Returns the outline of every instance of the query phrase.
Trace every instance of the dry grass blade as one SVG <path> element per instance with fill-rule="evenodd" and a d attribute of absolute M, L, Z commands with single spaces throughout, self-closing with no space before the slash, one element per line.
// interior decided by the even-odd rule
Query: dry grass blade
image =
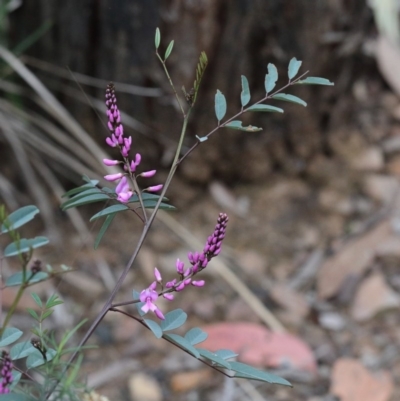
<path fill-rule="evenodd" d="M 8 50 L 2 46 L 0 46 L 0 57 L 11 66 L 14 70 L 42 99 L 49 113 L 73 135 L 77 141 L 84 145 L 90 152 L 98 156 L 100 158 L 98 159 L 107 158 L 106 154 L 89 135 L 75 120 L 56 98 L 26 66 Z M 99 160 L 99 166 L 103 167 Z"/>
<path fill-rule="evenodd" d="M 30 191 L 37 205 L 42 211 L 42 215 L 47 228 L 54 239 L 58 238 L 57 231 L 53 216 L 51 205 L 48 198 L 45 194 L 44 189 L 37 177 L 29 162 L 29 160 L 19 138 L 19 136 L 15 127 L 9 120 L 9 116 L 3 113 L 0 113 L 0 120 L 2 128 L 2 131 L 4 135 L 15 155 L 16 160 L 19 165 L 25 180 L 26 184 Z"/>
<path fill-rule="evenodd" d="M 76 81 L 82 84 L 103 89 L 106 87 L 109 81 L 93 77 L 83 74 L 75 72 L 71 72 L 64 68 L 59 67 L 53 64 L 28 56 L 24 56 L 20 58 L 27 64 L 53 75 L 59 77 Z M 163 94 L 160 88 L 149 88 L 118 82 L 114 82 L 117 92 L 146 97 L 159 97 Z"/>

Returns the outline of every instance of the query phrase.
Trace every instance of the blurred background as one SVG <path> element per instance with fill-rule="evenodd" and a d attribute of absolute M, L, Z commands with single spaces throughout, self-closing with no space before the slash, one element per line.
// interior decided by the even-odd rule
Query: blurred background
<path fill-rule="evenodd" d="M 58 211 L 62 193 L 81 182 L 83 173 L 95 179 L 107 173 L 100 160 L 107 154 L 115 156 L 106 146 L 104 91 L 109 80 L 115 83 L 125 131 L 133 137 L 133 151 L 142 153 L 144 169 L 157 167 L 156 183 L 166 177 L 183 121 L 166 78 L 154 54 L 154 34 L 157 26 L 161 31 L 161 50 L 174 38 L 175 46 L 167 64 L 176 87 L 191 89 L 200 52 L 205 50 L 209 61 L 184 145 L 185 150 L 215 127 L 214 96 L 217 88 L 228 98 L 228 117 L 240 110 L 240 75 L 248 77 L 253 101 L 264 97 L 264 79 L 268 63 L 276 64 L 281 76 L 277 86 L 285 86 L 288 61 L 293 57 L 303 61 L 301 72 L 329 79 L 335 86 L 300 86 L 287 91 L 307 101 L 307 108 L 284 103 L 285 114 L 245 114 L 242 122 L 264 128 L 258 133 L 221 130 L 185 159 L 167 195 L 178 211 L 159 218 L 121 294 L 121 300 L 129 299 L 133 287 L 139 290 L 151 283 L 154 265 L 173 277 L 175 260 L 204 242 L 213 229 L 220 210 L 229 213 L 230 221 L 222 255 L 205 273 L 206 287 L 182 293 L 174 303 L 162 305 L 167 310 L 183 306 L 189 316 L 187 328 L 198 325 L 210 333 L 209 348 L 221 343 L 238 351 L 242 361 L 276 371 L 294 383 L 294 389 L 225 379 L 168 344 L 157 340 L 124 317 L 109 315 L 92 340 L 101 348 L 89 352 L 84 368 L 90 384 L 111 400 L 195 400 L 386 401 L 399 399 L 400 365 L 400 201 L 399 194 L 400 158 L 400 53 L 399 2 L 395 0 L 164 0 L 0 1 L 0 199 L 10 211 L 27 204 L 37 204 L 43 220 L 34 227 L 34 235 L 48 234 L 52 242 L 52 250 L 41 255 L 49 263 L 69 265 L 77 270 L 40 287 L 43 295 L 59 292 L 67 303 L 52 324 L 59 329 L 98 312 L 119 271 L 128 260 L 140 230 L 139 222 L 120 219 L 106 236 L 100 250 L 93 252 L 92 241 L 100 226 L 87 223 L 93 207 L 64 214 Z M 29 329 L 32 322 L 20 321 Z"/>

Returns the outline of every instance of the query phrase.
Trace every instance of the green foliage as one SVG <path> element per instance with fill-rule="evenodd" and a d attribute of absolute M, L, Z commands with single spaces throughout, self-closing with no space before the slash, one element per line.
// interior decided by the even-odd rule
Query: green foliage
<path fill-rule="evenodd" d="M 50 242 L 46 237 L 41 236 L 31 239 L 20 239 L 10 244 L 5 248 L 4 253 L 4 257 L 9 257 L 18 255 L 29 252 L 34 249 L 41 247 L 48 244 Z"/>
<path fill-rule="evenodd" d="M 5 328 L 2 335 L 0 339 L 0 347 L 4 347 L 9 345 L 13 343 L 19 339 L 23 334 L 24 333 L 20 330 L 16 328 L 10 327 L 6 327 L 8 328 Z"/>
<path fill-rule="evenodd" d="M 269 63 L 267 69 L 268 67 L 268 74 L 266 74 L 265 79 L 265 89 L 267 94 L 273 90 L 275 86 L 278 79 L 278 73 L 277 69 L 274 64 Z"/>
<path fill-rule="evenodd" d="M 172 40 L 169 44 L 166 50 L 164 58 L 164 63 L 167 60 L 171 53 L 174 45 L 174 40 Z"/>
<path fill-rule="evenodd" d="M 249 102 L 251 97 L 250 92 L 249 86 L 247 78 L 243 75 L 241 77 L 242 88 L 241 97 L 241 101 L 242 107 L 246 106 Z"/>
<path fill-rule="evenodd" d="M 334 84 L 327 79 L 318 77 L 308 77 L 303 80 L 300 80 L 295 83 L 297 84 L 316 85 L 320 85 L 333 86 Z"/>
<path fill-rule="evenodd" d="M 155 39 L 155 46 L 156 50 L 159 48 L 161 37 L 160 31 L 158 27 L 156 28 Z"/>
<path fill-rule="evenodd" d="M 225 97 L 218 89 L 217 92 L 215 96 L 215 112 L 218 122 L 220 122 L 224 117 L 226 113 L 227 109 L 227 105 Z"/>
<path fill-rule="evenodd" d="M 87 205 L 87 204 L 103 202 L 106 204 L 113 201 L 115 203 L 105 208 L 91 217 L 90 222 L 100 218 L 105 218 L 100 230 L 95 240 L 94 248 L 97 249 L 102 239 L 116 215 L 126 211 L 131 212 L 138 207 L 131 207 L 135 204 L 143 205 L 145 209 L 154 209 L 160 197 L 159 195 L 150 193 L 141 193 L 140 198 L 135 193 L 129 200 L 127 204 L 117 201 L 115 191 L 107 187 L 98 187 L 98 181 L 83 177 L 87 183 L 71 190 L 62 196 L 70 198 L 62 203 L 61 208 L 65 211 L 71 208 Z M 163 210 L 175 210 L 175 207 L 167 203 L 168 199 L 164 197 L 159 208 Z"/>
<path fill-rule="evenodd" d="M 274 106 L 261 104 L 257 104 L 248 108 L 247 111 L 260 112 L 273 112 L 284 113 L 284 110 L 280 108 Z"/>
<path fill-rule="evenodd" d="M 35 274 L 34 274 L 30 272 L 26 272 L 25 277 L 23 272 L 18 272 L 8 277 L 5 283 L 5 287 L 19 286 L 27 284 L 39 283 L 37 282 L 43 281 L 49 278 L 49 274 L 46 272 L 39 272 Z"/>
<path fill-rule="evenodd" d="M 297 74 L 301 66 L 302 62 L 302 61 L 297 60 L 295 57 L 290 60 L 288 68 L 288 76 L 289 80 L 292 80 Z"/>
<path fill-rule="evenodd" d="M 273 96 L 272 97 L 273 99 L 285 101 L 298 104 L 303 106 L 306 107 L 307 105 L 307 103 L 301 99 L 296 96 L 289 94 L 280 93 Z"/>
<path fill-rule="evenodd" d="M 39 209 L 35 206 L 31 205 L 30 206 L 26 206 L 19 209 L 9 215 L 2 224 L 0 229 L 0 233 L 6 233 L 11 230 L 15 230 L 20 227 L 24 225 L 33 219 L 35 215 L 39 213 Z"/>
<path fill-rule="evenodd" d="M 242 125 L 242 121 L 236 120 L 234 120 L 229 123 L 225 124 L 224 127 L 242 131 L 251 132 L 255 132 L 260 131 L 263 129 L 258 127 L 257 127 L 249 125 L 250 126 L 244 127 Z"/>
<path fill-rule="evenodd" d="M 187 318 L 187 314 L 181 309 L 177 309 L 170 312 L 165 315 L 165 320 L 161 320 L 161 328 L 164 332 L 165 331 L 173 330 L 181 326 L 186 322 Z"/>

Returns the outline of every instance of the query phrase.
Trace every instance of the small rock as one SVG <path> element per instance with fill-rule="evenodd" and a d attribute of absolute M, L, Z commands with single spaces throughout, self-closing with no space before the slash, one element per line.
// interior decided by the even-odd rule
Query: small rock
<path fill-rule="evenodd" d="M 360 154 L 354 158 L 351 164 L 354 169 L 361 171 L 366 171 L 377 172 L 381 170 L 384 166 L 384 158 L 382 152 L 380 148 L 375 146 L 373 146 L 366 149 Z"/>
<path fill-rule="evenodd" d="M 385 371 L 373 376 L 358 360 L 347 358 L 341 358 L 336 361 L 333 367 L 330 393 L 340 398 L 341 401 L 389 401 L 394 389 L 393 382 L 389 372 Z"/>
<path fill-rule="evenodd" d="M 396 157 L 391 158 L 391 159 L 387 164 L 386 168 L 389 173 L 398 177 L 400 176 L 400 156 L 398 155 L 394 156 Z"/>
<path fill-rule="evenodd" d="M 171 379 L 170 383 L 172 391 L 176 393 L 182 392 L 186 392 L 191 390 L 196 389 L 210 382 L 214 374 L 211 369 L 207 368 L 208 369 L 204 369 L 188 372 L 182 372 L 174 374 Z"/>
<path fill-rule="evenodd" d="M 329 330 L 335 331 L 339 331 L 343 329 L 346 325 L 346 322 L 342 315 L 338 313 L 334 312 L 325 312 L 319 316 L 319 322 L 322 327 Z"/>
<path fill-rule="evenodd" d="M 388 203 L 393 200 L 398 188 L 398 182 L 396 178 L 390 176 L 384 175 L 373 174 L 366 177 L 364 184 L 364 188 L 367 194 L 377 201 L 384 203 Z"/>
<path fill-rule="evenodd" d="M 326 189 L 321 191 L 318 198 L 320 205 L 324 208 L 330 211 L 333 211 L 345 216 L 352 214 L 354 212 L 354 208 L 350 200 L 342 195 L 342 194 L 334 190 L 330 189 Z"/>
<path fill-rule="evenodd" d="M 356 294 L 354 302 L 351 309 L 351 313 L 354 319 L 358 321 L 367 321 L 378 313 L 390 309 L 400 307 L 400 296 L 395 292 L 386 284 L 384 276 L 380 273 L 375 273 L 368 278 L 364 280 Z"/>
<path fill-rule="evenodd" d="M 128 386 L 131 397 L 133 401 L 160 401 L 163 399 L 162 392 L 161 388 L 158 382 L 152 377 L 146 374 L 138 373 L 131 376 L 128 382 Z"/>

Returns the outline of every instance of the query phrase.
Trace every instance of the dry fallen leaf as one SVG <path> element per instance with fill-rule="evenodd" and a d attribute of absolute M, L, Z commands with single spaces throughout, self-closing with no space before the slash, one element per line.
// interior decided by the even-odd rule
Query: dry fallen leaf
<path fill-rule="evenodd" d="M 351 309 L 351 313 L 354 319 L 360 321 L 364 321 L 370 319 L 378 313 L 382 311 L 400 306 L 400 296 L 395 292 L 386 284 L 384 276 L 380 273 L 375 273 L 362 282 L 357 292 Z"/>
<path fill-rule="evenodd" d="M 201 344 L 201 347 L 214 351 L 221 349 L 230 349 L 239 354 L 238 359 L 243 362 L 252 365 L 260 367 L 289 367 L 294 369 L 305 370 L 316 373 L 316 363 L 312 351 L 307 344 L 294 335 L 287 333 L 276 333 L 272 332 L 263 326 L 259 324 L 243 322 L 230 322 L 228 323 L 219 323 L 206 326 L 202 328 L 208 335 L 207 340 Z"/>
<path fill-rule="evenodd" d="M 335 295 L 347 278 L 352 275 L 360 275 L 366 270 L 373 260 L 376 255 L 378 250 L 382 247 L 384 243 L 391 240 L 394 235 L 389 221 L 385 220 L 370 231 L 359 238 L 346 245 L 335 255 L 325 261 L 320 270 L 317 279 L 318 294 L 322 298 L 328 298 Z"/>
<path fill-rule="evenodd" d="M 332 380 L 330 393 L 340 398 L 341 401 L 388 401 L 393 391 L 393 383 L 389 372 L 384 371 L 377 375 L 372 375 L 358 360 L 347 358 L 341 358 L 334 363 L 332 374 Z"/>

